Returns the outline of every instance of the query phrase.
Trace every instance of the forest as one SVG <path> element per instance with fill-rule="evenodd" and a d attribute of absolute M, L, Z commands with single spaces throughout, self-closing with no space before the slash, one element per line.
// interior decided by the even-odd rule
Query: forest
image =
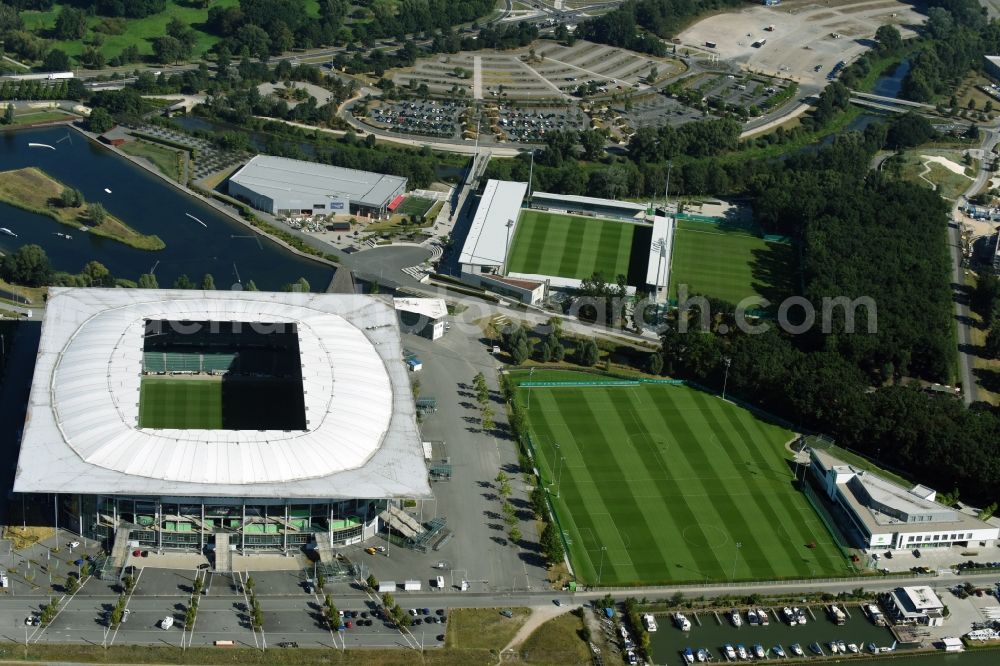
<path fill-rule="evenodd" d="M 667 52 L 667 47 L 659 38 L 669 39 L 695 18 L 703 13 L 721 8 L 736 7 L 745 4 L 743 0 L 628 0 L 618 9 L 582 22 L 577 28 L 575 37 L 663 57 Z"/>

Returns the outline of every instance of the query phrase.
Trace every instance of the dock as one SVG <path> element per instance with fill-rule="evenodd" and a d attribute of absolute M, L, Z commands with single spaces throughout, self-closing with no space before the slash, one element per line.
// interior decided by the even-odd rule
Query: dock
<path fill-rule="evenodd" d="M 815 615 L 811 606 L 806 606 L 807 609 L 814 622 L 818 620 L 817 619 Z"/>
<path fill-rule="evenodd" d="M 719 615 L 717 611 L 712 611 L 719 626 L 725 625 L 724 624 Z"/>
<path fill-rule="evenodd" d="M 701 621 L 697 613 L 693 614 L 695 622 L 699 627 L 703 626 Z"/>

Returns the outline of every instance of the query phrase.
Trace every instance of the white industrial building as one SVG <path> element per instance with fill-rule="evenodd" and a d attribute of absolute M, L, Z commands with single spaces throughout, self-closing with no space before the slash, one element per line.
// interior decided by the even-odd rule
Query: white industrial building
<path fill-rule="evenodd" d="M 1000 529 L 969 514 L 936 502 L 935 490 L 919 485 L 907 489 L 871 472 L 857 468 L 818 449 L 810 449 L 811 473 L 836 510 L 842 526 L 853 547 L 882 550 L 913 549 L 959 545 L 966 547 L 989 547 L 1000 535 Z"/>
<path fill-rule="evenodd" d="M 934 591 L 929 586 L 911 586 L 895 588 L 887 597 L 885 604 L 887 612 L 896 624 L 926 625 L 932 627 L 942 626 L 944 622 L 944 604 Z"/>
<path fill-rule="evenodd" d="M 448 313 L 444 299 L 438 298 L 426 298 L 400 297 L 394 299 L 394 306 L 398 314 L 401 328 L 403 332 L 422 336 L 434 340 L 441 338 L 445 333 Z"/>
<path fill-rule="evenodd" d="M 153 548 L 286 551 L 311 544 L 330 547 L 361 541 L 377 532 L 380 520 L 392 523 L 397 512 L 390 499 L 431 497 L 411 387 L 405 369 L 396 312 L 387 299 L 357 295 L 215 291 L 51 288 L 46 308 L 13 490 L 55 503 L 60 526 L 120 548 L 123 542 Z M 217 321 L 248 327 L 289 326 L 297 343 L 290 364 L 300 376 L 305 426 L 286 430 L 157 428 L 141 427 L 142 384 L 149 376 L 149 322 L 166 322 L 179 328 L 169 333 L 184 343 L 184 327 L 196 324 L 208 329 Z M 247 347 L 238 353 L 265 353 Z"/>
<path fill-rule="evenodd" d="M 260 210 L 278 215 L 351 214 L 385 217 L 394 202 L 406 192 L 407 178 L 273 156 L 256 155 L 228 180 L 228 191 L 230 195 Z"/>

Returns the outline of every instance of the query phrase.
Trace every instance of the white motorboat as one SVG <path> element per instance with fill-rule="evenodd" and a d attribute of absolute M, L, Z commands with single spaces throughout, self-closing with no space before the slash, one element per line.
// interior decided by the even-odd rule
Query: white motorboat
<path fill-rule="evenodd" d="M 113 193 L 111 192 L 113 191 L 109 188 L 104 188 L 104 191 L 109 194 Z"/>
<path fill-rule="evenodd" d="M 798 623 L 797 615 L 793 613 L 792 609 L 786 606 L 782 609 L 782 613 L 785 619 L 789 624 L 793 626 Z"/>
<path fill-rule="evenodd" d="M 738 644 L 736 648 L 737 655 L 740 660 L 746 660 L 749 658 L 749 654 L 746 649 L 744 645 Z"/>
<path fill-rule="evenodd" d="M 760 624 L 759 615 L 755 609 L 750 608 L 747 613 L 748 624 L 752 626 L 757 626 Z"/>
<path fill-rule="evenodd" d="M 673 616 L 673 620 L 676 625 L 680 630 L 685 631 L 690 631 L 692 626 L 690 621 L 686 616 L 679 612 L 676 612 Z"/>
<path fill-rule="evenodd" d="M 656 623 L 655 618 L 652 614 L 646 613 L 648 614 L 644 614 L 642 618 L 648 632 L 652 633 L 657 631 L 658 628 Z"/>
<path fill-rule="evenodd" d="M 730 614 L 730 619 L 732 623 L 735 627 L 742 627 L 742 617 L 737 609 L 733 609 Z"/>
<path fill-rule="evenodd" d="M 752 649 L 753 650 L 753 654 L 756 658 L 761 659 L 765 658 L 766 652 L 761 644 L 755 644 Z"/>
<path fill-rule="evenodd" d="M 736 652 L 731 644 L 725 644 L 724 649 L 726 658 L 730 661 L 736 659 Z"/>
<path fill-rule="evenodd" d="M 761 626 L 769 626 L 769 614 L 767 609 L 758 609 L 758 618 L 760 622 Z"/>
<path fill-rule="evenodd" d="M 796 643 L 790 646 L 792 653 L 796 656 L 804 656 L 804 652 L 800 644 Z"/>
<path fill-rule="evenodd" d="M 793 611 L 795 613 L 798 624 L 803 625 L 807 623 L 807 618 L 804 609 L 794 608 Z"/>
<path fill-rule="evenodd" d="M 15 233 L 9 229 L 4 227 L 0 227 L 0 233 L 10 236 L 14 237 L 18 237 L 16 233 Z"/>
<path fill-rule="evenodd" d="M 847 646 L 849 652 L 856 654 L 860 652 L 859 647 L 857 644 L 853 643 L 849 643 Z"/>

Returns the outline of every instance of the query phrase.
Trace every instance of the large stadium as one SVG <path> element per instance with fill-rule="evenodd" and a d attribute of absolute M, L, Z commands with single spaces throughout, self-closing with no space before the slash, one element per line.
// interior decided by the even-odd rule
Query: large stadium
<path fill-rule="evenodd" d="M 14 487 L 16 493 L 56 495 L 60 525 L 120 550 L 133 545 L 160 549 L 287 550 L 313 544 L 325 547 L 359 542 L 378 531 L 381 519 L 392 521 L 394 499 L 431 497 L 395 310 L 391 304 L 370 296 L 288 293 L 52 288 L 46 309 Z"/>

